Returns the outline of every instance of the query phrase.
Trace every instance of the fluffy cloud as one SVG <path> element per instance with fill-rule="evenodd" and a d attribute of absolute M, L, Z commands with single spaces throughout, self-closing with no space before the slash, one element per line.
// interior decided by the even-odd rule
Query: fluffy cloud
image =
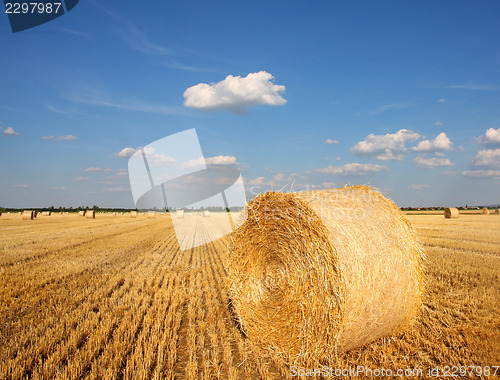
<path fill-rule="evenodd" d="M 350 151 L 355 154 L 373 156 L 380 160 L 402 160 L 404 154 L 407 150 L 406 145 L 407 142 L 413 142 L 419 139 L 421 135 L 410 130 L 402 129 L 393 134 L 379 135 L 371 134 L 366 137 L 366 139 L 355 144 Z"/>
<path fill-rule="evenodd" d="M 329 138 L 323 143 L 330 145 L 338 144 L 340 143 L 336 140 L 332 140 Z"/>
<path fill-rule="evenodd" d="M 476 178 L 500 178 L 500 170 L 468 170 L 470 171 L 466 171 L 462 172 L 462 175 L 467 177 Z"/>
<path fill-rule="evenodd" d="M 57 136 L 49 135 L 51 136 L 46 136 L 42 137 L 42 139 L 54 141 L 68 141 L 77 140 L 77 137 L 73 135 L 67 135 Z"/>
<path fill-rule="evenodd" d="M 420 141 L 417 145 L 412 148 L 413 151 L 421 153 L 437 152 L 451 150 L 453 144 L 449 138 L 447 137 L 446 133 L 442 132 L 435 139 L 431 141 L 427 140 Z"/>
<path fill-rule="evenodd" d="M 106 169 L 98 167 L 90 167 L 83 170 L 86 172 L 111 172 L 114 170 L 109 168 Z"/>
<path fill-rule="evenodd" d="M 89 180 L 89 177 L 78 177 L 74 179 L 77 181 L 85 181 Z"/>
<path fill-rule="evenodd" d="M 478 141 L 481 145 L 490 146 L 500 146 L 500 128 L 498 129 L 491 128 L 486 131 L 484 136 L 479 136 Z"/>
<path fill-rule="evenodd" d="M 443 103 L 446 102 L 446 99 L 444 98 L 440 98 L 436 101 L 439 103 Z"/>
<path fill-rule="evenodd" d="M 245 182 L 246 185 L 251 186 L 261 186 L 265 184 L 265 177 L 261 176 L 263 177 L 258 177 L 254 179 L 246 181 Z"/>
<path fill-rule="evenodd" d="M 473 159 L 473 165 L 478 166 L 488 166 L 500 168 L 500 149 L 487 149 L 479 151 Z"/>
<path fill-rule="evenodd" d="M 444 167 L 453 166 L 453 163 L 447 158 L 434 157 L 430 158 L 426 158 L 422 155 L 418 155 L 413 161 L 416 167 L 422 168 L 429 169 L 436 167 Z"/>
<path fill-rule="evenodd" d="M 124 168 L 120 168 L 117 173 L 118 176 L 127 176 L 128 174 L 128 170 Z"/>
<path fill-rule="evenodd" d="M 9 128 L 6 128 L 3 132 L 4 135 L 9 136 L 14 136 L 19 134 L 19 133 L 15 131 L 12 127 L 7 127 Z"/>
<path fill-rule="evenodd" d="M 126 147 L 119 152 L 115 154 L 116 157 L 123 158 L 129 158 L 139 149 L 130 148 L 132 147 Z"/>
<path fill-rule="evenodd" d="M 325 168 L 321 169 L 316 169 L 315 172 L 327 174 L 352 175 L 365 175 L 369 173 L 375 172 L 388 171 L 389 169 L 386 165 L 372 164 L 348 163 L 342 166 L 329 166 Z"/>
<path fill-rule="evenodd" d="M 211 165 L 232 165 L 237 164 L 236 156 L 228 156 L 218 155 L 220 156 L 209 157 L 203 158 L 205 157 L 199 157 L 198 159 L 194 159 L 183 163 L 183 167 L 188 168 L 199 167 L 203 167 L 204 164 Z"/>
<path fill-rule="evenodd" d="M 252 105 L 262 104 L 271 105 L 283 105 L 287 102 L 281 95 L 285 90 L 285 86 L 280 85 L 276 85 L 272 82 L 273 76 L 265 71 L 259 71 L 261 72 L 251 73 L 244 77 L 228 75 L 223 81 L 210 84 L 200 83 L 187 89 L 184 93 L 184 106 L 204 110 L 225 110 L 238 113 L 245 113 L 248 107 Z"/>
<path fill-rule="evenodd" d="M 408 185 L 408 189 L 414 190 L 418 190 L 431 187 L 427 184 L 413 184 L 409 186 Z"/>
<path fill-rule="evenodd" d="M 439 121 L 435 122 L 436 127 L 437 126 L 439 126 L 443 125 L 443 123 Z"/>
<path fill-rule="evenodd" d="M 220 155 L 218 156 L 217 156 L 205 158 L 205 162 L 208 164 L 215 165 L 230 165 L 238 163 L 235 156 L 226 156 Z"/>

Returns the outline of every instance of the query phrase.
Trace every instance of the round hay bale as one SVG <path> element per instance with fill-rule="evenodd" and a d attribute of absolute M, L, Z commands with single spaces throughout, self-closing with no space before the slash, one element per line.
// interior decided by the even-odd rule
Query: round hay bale
<path fill-rule="evenodd" d="M 183 219 L 184 217 L 184 210 L 177 210 L 176 213 L 176 217 L 179 219 Z"/>
<path fill-rule="evenodd" d="M 133 218 L 137 218 L 137 213 L 138 215 L 137 211 L 131 211 L 130 213 L 130 217 Z"/>
<path fill-rule="evenodd" d="M 490 213 L 489 210 L 490 209 L 484 208 L 482 209 L 481 210 L 481 214 L 484 215 L 488 215 Z"/>
<path fill-rule="evenodd" d="M 205 217 L 210 217 L 211 214 L 209 210 L 208 212 L 207 209 L 205 212 L 204 210 L 202 215 Z"/>
<path fill-rule="evenodd" d="M 152 219 L 156 217 L 156 213 L 153 211 L 149 211 L 147 215 L 148 219 Z"/>
<path fill-rule="evenodd" d="M 444 217 L 448 219 L 451 218 L 458 218 L 459 216 L 459 210 L 456 208 L 445 208 L 444 213 Z"/>
<path fill-rule="evenodd" d="M 93 210 L 87 210 L 85 213 L 85 218 L 91 219 L 95 219 L 95 211 Z"/>
<path fill-rule="evenodd" d="M 424 253 L 413 227 L 397 206 L 377 192 L 364 185 L 339 189 L 293 193 L 270 192 L 257 196 L 247 207 L 247 219 L 232 235 L 227 266 L 228 274 L 228 289 L 233 307 L 242 329 L 250 340 L 290 365 L 322 360 L 336 353 L 356 348 L 376 339 L 398 332 L 412 321 L 420 307 L 424 281 L 422 268 Z"/>
<path fill-rule="evenodd" d="M 22 215 L 22 219 L 25 220 L 33 220 L 35 217 L 35 212 L 32 210 L 23 210 Z"/>
<path fill-rule="evenodd" d="M 497 209 L 493 211 L 493 214 L 497 214 L 496 215 L 500 214 L 500 210 L 498 209 Z"/>
<path fill-rule="evenodd" d="M 85 216 L 86 212 L 84 211 L 79 211 L 78 215 L 81 216 Z"/>

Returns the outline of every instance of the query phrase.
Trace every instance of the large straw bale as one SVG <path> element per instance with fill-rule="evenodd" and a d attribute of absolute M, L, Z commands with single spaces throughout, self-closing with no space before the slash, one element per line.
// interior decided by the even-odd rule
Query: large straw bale
<path fill-rule="evenodd" d="M 23 210 L 22 215 L 22 219 L 25 220 L 33 220 L 35 217 L 35 212 L 32 210 Z"/>
<path fill-rule="evenodd" d="M 481 214 L 484 215 L 488 215 L 490 213 L 488 208 L 484 208 L 482 209 L 481 210 Z"/>
<path fill-rule="evenodd" d="M 177 210 L 176 213 L 176 217 L 179 219 L 183 219 L 184 217 L 184 210 Z"/>
<path fill-rule="evenodd" d="M 270 192 L 257 196 L 247 207 L 247 220 L 233 233 L 229 249 L 228 276 L 228 289 L 237 319 L 249 339 L 289 365 L 319 361 L 399 331 L 412 321 L 420 308 L 423 289 L 422 265 L 424 260 L 423 250 L 413 227 L 397 206 L 377 192 L 364 185 L 339 189 L 293 193 Z"/>
<path fill-rule="evenodd" d="M 85 216 L 86 212 L 84 211 L 79 211 L 79 216 Z"/>
<path fill-rule="evenodd" d="M 148 211 L 147 215 L 148 219 L 152 219 L 156 217 L 156 212 L 152 211 Z"/>
<path fill-rule="evenodd" d="M 444 213 L 444 217 L 448 219 L 451 218 L 458 218 L 459 216 L 459 210 L 456 208 L 445 208 Z"/>
<path fill-rule="evenodd" d="M 95 211 L 93 210 L 87 210 L 85 213 L 85 218 L 91 219 L 95 219 Z"/>
<path fill-rule="evenodd" d="M 495 209 L 492 213 L 494 214 L 498 214 L 496 215 L 500 214 L 500 210 L 499 209 Z"/>
<path fill-rule="evenodd" d="M 130 211 L 130 217 L 133 218 L 137 218 L 137 213 L 138 215 L 137 211 Z"/>

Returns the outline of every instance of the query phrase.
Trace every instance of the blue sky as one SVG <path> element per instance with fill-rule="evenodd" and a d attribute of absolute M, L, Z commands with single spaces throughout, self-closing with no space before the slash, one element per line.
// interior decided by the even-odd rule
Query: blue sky
<path fill-rule="evenodd" d="M 401 206 L 442 206 L 500 203 L 500 22 L 500 2 L 437 1 L 401 2 L 397 1 L 273 2 L 150 2 L 146 5 L 130 2 L 82 0 L 71 12 L 46 24 L 13 35 L 5 13 L 0 19 L 0 157 L 0 207 L 27 207 L 97 205 L 105 207 L 134 207 L 127 171 L 127 159 L 136 148 L 177 132 L 195 127 L 205 156 L 217 164 L 237 164 L 241 169 L 249 194 L 294 183 L 294 189 L 323 188 L 365 183 L 376 187 Z"/>

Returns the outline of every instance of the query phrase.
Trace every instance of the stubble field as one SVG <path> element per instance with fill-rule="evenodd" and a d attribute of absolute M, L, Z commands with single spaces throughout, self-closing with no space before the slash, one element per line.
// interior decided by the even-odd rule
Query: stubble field
<path fill-rule="evenodd" d="M 180 251 L 170 217 L 161 215 L 153 219 L 98 214 L 94 220 L 71 215 L 55 215 L 22 221 L 20 215 L 5 215 L 0 216 L 0 379 L 43 378 L 96 379 L 291 379 L 291 369 L 280 365 L 249 342 L 234 322 L 224 281 L 227 256 L 227 237 L 186 251 Z M 419 317 L 413 326 L 398 335 L 380 340 L 348 353 L 340 354 L 324 364 L 333 369 L 364 368 L 364 372 L 371 369 L 412 370 L 414 376 L 406 374 L 405 378 L 427 378 L 429 368 L 446 371 L 446 366 L 492 367 L 500 365 L 500 215 L 462 215 L 457 219 L 445 220 L 442 215 L 409 215 L 410 219 L 418 229 L 427 254 L 427 283 L 426 298 Z M 215 219 L 189 216 L 191 223 L 207 226 Z M 186 237 L 199 240 L 203 236 Z"/>

